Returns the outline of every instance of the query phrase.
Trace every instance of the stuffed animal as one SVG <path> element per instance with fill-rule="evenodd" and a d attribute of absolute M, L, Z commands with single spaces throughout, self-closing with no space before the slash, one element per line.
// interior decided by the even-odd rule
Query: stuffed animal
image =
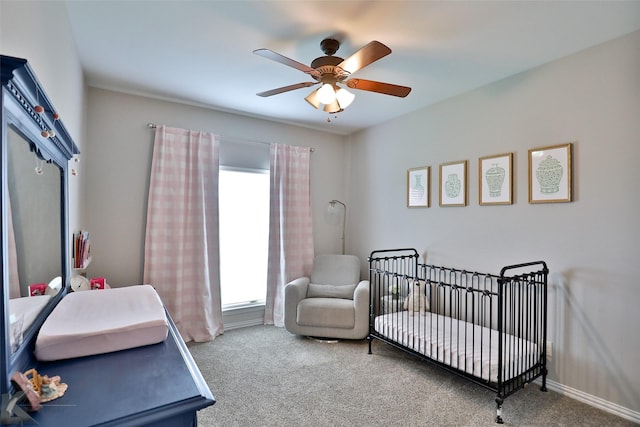
<path fill-rule="evenodd" d="M 405 300 L 403 308 L 409 311 L 409 315 L 413 315 L 416 312 L 427 312 L 430 308 L 429 300 L 426 296 L 426 282 L 423 280 L 419 280 L 411 279 L 409 282 L 409 294 Z"/>

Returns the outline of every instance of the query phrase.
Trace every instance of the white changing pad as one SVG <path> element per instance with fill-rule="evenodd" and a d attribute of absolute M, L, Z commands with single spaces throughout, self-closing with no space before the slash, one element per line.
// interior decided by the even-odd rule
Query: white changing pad
<path fill-rule="evenodd" d="M 137 286 L 71 293 L 65 296 L 48 317 L 40 330 L 35 345 L 35 357 L 41 361 L 51 361 L 105 353 L 162 342 L 168 337 L 168 324 L 163 304 L 154 288 L 150 285 Z"/>

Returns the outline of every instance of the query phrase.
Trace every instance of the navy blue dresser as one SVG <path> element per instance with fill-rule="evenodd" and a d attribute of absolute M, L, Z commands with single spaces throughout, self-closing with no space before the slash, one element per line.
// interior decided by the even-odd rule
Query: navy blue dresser
<path fill-rule="evenodd" d="M 58 376 L 69 386 L 64 397 L 45 403 L 39 411 L 31 414 L 34 420 L 41 426 L 87 427 L 92 426 L 137 426 L 172 427 L 197 425 L 197 411 L 215 403 L 213 396 L 171 319 L 168 339 L 162 343 L 110 353 L 60 361 L 39 363 L 36 368 L 41 375 Z"/>

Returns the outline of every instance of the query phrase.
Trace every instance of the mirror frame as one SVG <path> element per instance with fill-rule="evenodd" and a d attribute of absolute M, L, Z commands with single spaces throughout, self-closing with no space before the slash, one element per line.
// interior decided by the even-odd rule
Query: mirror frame
<path fill-rule="evenodd" d="M 80 152 L 61 120 L 53 118 L 53 114 L 57 111 L 54 107 L 27 61 L 24 59 L 1 55 L 0 60 L 2 91 L 0 109 L 2 113 L 1 134 L 2 147 L 0 157 L 2 181 L 1 197 L 2 205 L 2 223 L 1 234 L 3 261 L 0 288 L 2 294 L 0 300 L 0 348 L 2 364 L 0 368 L 0 392 L 4 394 L 11 390 L 10 376 L 15 371 L 23 371 L 35 363 L 33 352 L 37 331 L 55 306 L 69 291 L 70 264 L 69 259 L 70 237 L 68 227 L 68 189 L 69 161 Z M 5 209 L 8 196 L 6 183 L 8 178 L 7 168 L 7 144 L 9 127 L 28 142 L 32 151 L 42 159 L 56 164 L 60 170 L 60 196 L 61 269 L 64 287 L 40 313 L 29 328 L 24 332 L 22 344 L 12 353 L 9 336 L 9 295 L 7 258 L 8 254 L 8 227 Z M 43 137 L 40 132 L 55 129 L 55 137 Z M 44 107 L 44 112 L 40 114 L 33 109 L 36 103 Z"/>

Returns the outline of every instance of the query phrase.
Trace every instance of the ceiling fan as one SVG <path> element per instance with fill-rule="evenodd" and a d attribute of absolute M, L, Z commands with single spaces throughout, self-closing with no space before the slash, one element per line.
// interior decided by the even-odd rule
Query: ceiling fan
<path fill-rule="evenodd" d="M 392 49 L 377 41 L 372 41 L 345 59 L 333 55 L 338 51 L 341 42 L 332 38 L 325 38 L 320 44 L 321 48 L 325 55 L 314 59 L 310 66 L 298 62 L 268 49 L 256 49 L 253 53 L 299 70 L 311 76 L 316 81 L 303 82 L 257 93 L 258 96 L 266 97 L 298 89 L 321 84 L 320 88 L 314 90 L 304 99 L 317 110 L 322 103 L 324 111 L 332 114 L 343 111 L 356 96 L 338 84 L 344 84 L 349 88 L 373 92 L 400 97 L 406 97 L 411 91 L 410 87 L 356 78 L 349 78 L 351 74 L 390 54 Z"/>

